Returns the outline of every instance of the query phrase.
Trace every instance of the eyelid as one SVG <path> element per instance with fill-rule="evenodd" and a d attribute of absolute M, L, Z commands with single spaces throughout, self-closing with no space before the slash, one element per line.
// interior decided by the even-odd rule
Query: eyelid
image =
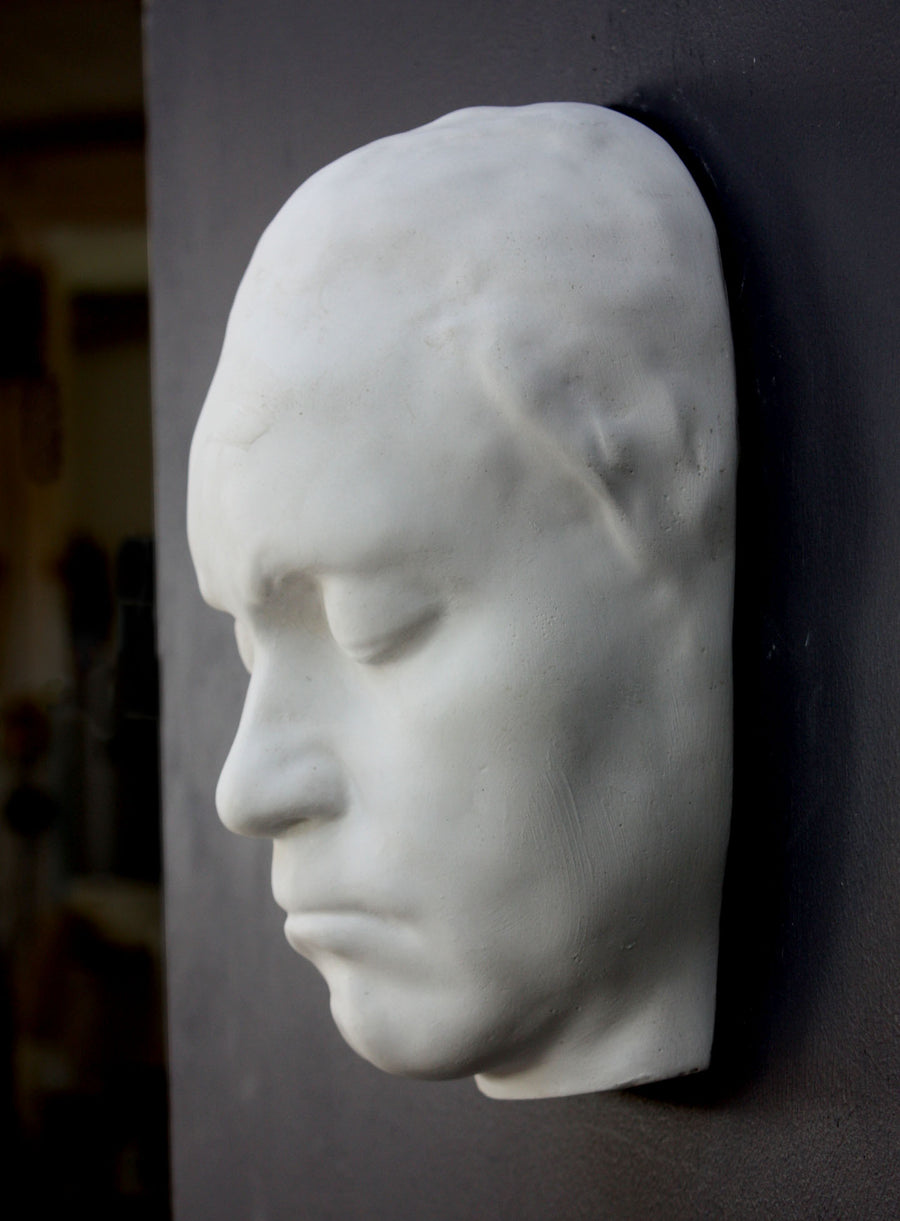
<path fill-rule="evenodd" d="M 322 584 L 322 603 L 331 636 L 344 653 L 361 664 L 376 665 L 387 663 L 424 639 L 441 617 L 443 608 L 435 593 L 393 574 L 363 578 L 328 577 Z"/>
<path fill-rule="evenodd" d="M 442 616 L 441 608 L 433 604 L 422 613 L 402 626 L 387 633 L 364 641 L 343 642 L 335 635 L 338 645 L 352 658 L 362 664 L 375 666 L 388 663 L 398 657 L 408 649 L 423 641 Z"/>

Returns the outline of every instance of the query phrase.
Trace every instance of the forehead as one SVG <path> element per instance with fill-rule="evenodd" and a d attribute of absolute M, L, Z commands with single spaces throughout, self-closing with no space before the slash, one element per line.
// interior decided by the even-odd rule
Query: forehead
<path fill-rule="evenodd" d="M 244 596 L 241 591 L 291 570 L 358 570 L 412 557 L 434 561 L 459 547 L 462 538 L 472 550 L 479 533 L 495 526 L 523 476 L 522 455 L 498 408 L 487 401 L 467 369 L 464 354 L 453 342 L 435 348 L 415 325 L 399 326 L 383 312 L 369 317 L 358 309 L 317 315 L 311 302 L 296 304 L 288 320 L 267 300 L 247 319 L 234 319 L 193 443 L 189 489 L 189 524 L 192 550 L 207 599 L 228 609 Z"/>

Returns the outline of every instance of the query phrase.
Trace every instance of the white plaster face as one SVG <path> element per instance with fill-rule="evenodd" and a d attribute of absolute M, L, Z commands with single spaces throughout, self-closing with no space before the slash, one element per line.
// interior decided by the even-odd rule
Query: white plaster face
<path fill-rule="evenodd" d="M 473 370 L 468 325 L 435 328 L 405 293 L 387 294 L 379 254 L 348 272 L 306 276 L 273 244 L 257 253 L 241 291 L 192 450 L 189 509 L 192 552 L 206 600 L 234 617 L 239 649 L 251 676 L 244 711 L 216 793 L 220 816 L 231 830 L 273 839 L 273 887 L 290 944 L 324 974 L 337 1026 L 357 1052 L 388 1071 L 424 1076 L 476 1076 L 482 1089 L 497 1096 L 526 1097 L 603 1088 L 698 1067 L 709 1044 L 720 876 L 728 813 L 690 810 L 696 795 L 680 783 L 711 743 L 707 726 L 686 751 L 671 749 L 672 715 L 695 707 L 695 684 L 673 696 L 692 650 L 723 652 L 692 619 L 681 582 L 651 563 L 606 494 L 597 494 L 523 421 L 508 417 Z M 711 791 L 720 805 L 728 790 L 718 773 Z M 668 1053 L 652 1057 L 665 1026 Z M 695 1017 L 683 1021 L 687 995 Z"/>

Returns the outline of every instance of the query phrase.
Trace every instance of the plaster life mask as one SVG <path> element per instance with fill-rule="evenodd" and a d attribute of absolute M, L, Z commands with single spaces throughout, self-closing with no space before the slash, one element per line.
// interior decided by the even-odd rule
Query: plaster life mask
<path fill-rule="evenodd" d="M 731 340 L 715 230 L 695 184 L 668 145 L 636 121 L 596 106 L 562 103 L 464 110 L 351 153 L 313 176 L 289 199 L 261 238 L 234 301 L 222 353 L 193 441 L 189 493 L 189 542 L 205 600 L 234 617 L 239 650 L 251 676 L 242 717 L 217 788 L 218 813 L 232 831 L 273 840 L 273 887 L 289 943 L 325 976 L 337 1027 L 360 1054 L 388 1072 L 431 1078 L 470 1076 L 493 1098 L 530 1098 L 613 1088 L 698 1070 L 708 1062 L 713 1025 L 720 897 L 730 811 L 735 412 Z"/>

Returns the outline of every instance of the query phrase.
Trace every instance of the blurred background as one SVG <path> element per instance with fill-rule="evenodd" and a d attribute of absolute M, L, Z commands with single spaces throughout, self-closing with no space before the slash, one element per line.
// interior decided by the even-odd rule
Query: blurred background
<path fill-rule="evenodd" d="M 160 895 L 157 690 L 154 605 L 152 463 L 148 362 L 147 258 L 140 0 L 0 0 L 0 1056 L 6 1201 L 27 1197 L 29 1217 L 49 1216 L 61 1206 L 84 1205 L 93 1219 L 168 1217 Z"/>

